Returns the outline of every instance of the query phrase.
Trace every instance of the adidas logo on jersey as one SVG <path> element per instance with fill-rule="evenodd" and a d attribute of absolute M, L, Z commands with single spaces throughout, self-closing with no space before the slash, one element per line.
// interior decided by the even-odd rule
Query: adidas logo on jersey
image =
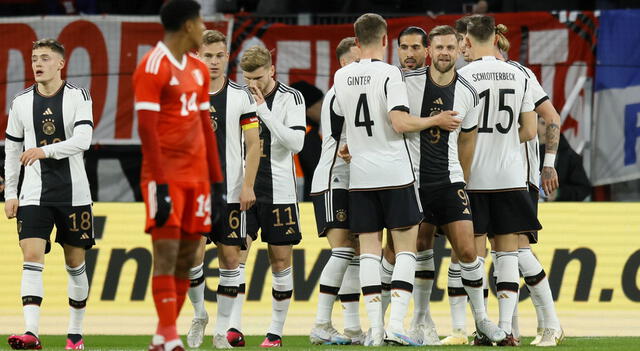
<path fill-rule="evenodd" d="M 432 102 L 435 104 L 442 105 L 443 105 L 443 101 L 440 97 L 438 98 Z"/>
<path fill-rule="evenodd" d="M 90 239 L 90 238 L 87 233 L 83 233 L 81 236 L 82 241 L 83 240 L 87 240 Z"/>
<path fill-rule="evenodd" d="M 238 238 L 238 236 L 235 231 L 231 233 L 226 237 L 231 238 Z"/>
<path fill-rule="evenodd" d="M 216 111 L 215 107 L 212 105 L 211 105 L 209 109 L 210 113 L 215 113 Z"/>
<path fill-rule="evenodd" d="M 290 228 L 286 231 L 285 235 L 291 235 L 296 233 L 296 232 L 294 228 Z"/>
<path fill-rule="evenodd" d="M 43 113 L 43 115 L 53 115 L 53 113 L 51 109 L 49 108 L 47 108 Z"/>
<path fill-rule="evenodd" d="M 461 213 L 466 214 L 468 214 L 466 215 L 470 214 L 470 212 L 468 208 L 464 208 L 466 209 Z"/>
<path fill-rule="evenodd" d="M 170 81 L 170 86 L 175 86 L 180 84 L 176 77 L 174 76 L 173 75 Z"/>

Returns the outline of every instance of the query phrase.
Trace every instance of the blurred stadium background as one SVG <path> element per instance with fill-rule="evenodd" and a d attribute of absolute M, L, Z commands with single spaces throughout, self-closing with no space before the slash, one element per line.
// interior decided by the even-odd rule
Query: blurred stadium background
<path fill-rule="evenodd" d="M 274 51 L 277 79 L 288 84 L 304 81 L 324 92 L 331 86 L 333 72 L 339 67 L 333 49 L 343 37 L 353 35 L 351 22 L 363 12 L 378 12 L 388 18 L 390 41 L 387 61 L 398 64 L 396 37 L 402 28 L 414 24 L 428 31 L 436 25 L 451 23 L 465 13 L 490 13 L 509 28 L 510 58 L 532 68 L 561 115 L 565 145 L 558 200 L 541 204 L 542 241 L 535 249 L 548 273 L 562 324 L 569 335 L 640 335 L 640 211 L 640 183 L 640 8 L 640 0 L 544 0 L 540 1 L 402 0 L 283 1 L 269 0 L 200 0 L 208 27 L 227 33 L 231 58 L 228 70 L 230 78 L 239 80 L 237 61 L 245 48 L 261 43 Z M 0 140 L 4 140 L 9 105 L 13 95 L 34 81 L 30 65 L 31 42 L 41 37 L 57 37 L 67 48 L 67 63 L 63 77 L 92 91 L 95 128 L 92 148 L 84 154 L 95 205 L 97 244 L 88 257 L 91 291 L 86 322 L 86 334 L 148 334 L 155 320 L 149 284 L 151 258 L 148 238 L 143 235 L 143 207 L 138 186 L 141 158 L 130 77 L 139 59 L 163 36 L 157 15 L 162 0 L 0 0 Z M 318 276 L 329 255 L 327 242 L 317 239 L 311 204 L 301 205 L 304 239 L 294 255 L 295 294 L 284 333 L 305 335 L 311 329 L 316 302 Z M 19 289 L 21 260 L 13 221 L 0 220 L 0 282 L 0 334 L 15 332 L 22 323 Z M 65 334 L 67 313 L 66 282 L 61 251 L 57 247 L 48 255 L 41 332 L 47 334 Z M 269 318 L 271 297 L 262 290 L 270 285 L 264 247 L 256 244 L 247 266 L 246 334 L 259 333 Z M 440 241 L 436 244 L 437 280 L 432 310 L 441 335 L 450 331 L 446 293 L 446 269 L 450 251 L 447 243 Z M 535 333 L 535 313 L 523 288 L 520 311 L 523 336 Z M 210 246 L 205 263 L 208 288 L 217 286 L 216 248 Z M 181 331 L 186 332 L 192 311 L 187 304 L 182 314 Z M 319 138 L 317 124 L 309 117 L 309 138 Z M 206 297 L 210 310 L 215 308 L 215 291 L 207 289 Z M 491 316 L 497 316 L 497 301 L 490 300 Z M 304 174 L 300 172 L 300 198 L 304 198 Z M 303 151 L 313 156 L 313 144 Z M 4 164 L 4 142 L 0 150 Z"/>

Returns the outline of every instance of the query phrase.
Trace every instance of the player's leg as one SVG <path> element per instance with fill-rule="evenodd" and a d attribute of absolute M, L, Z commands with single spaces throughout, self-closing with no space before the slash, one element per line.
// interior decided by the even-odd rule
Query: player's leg
<path fill-rule="evenodd" d="M 326 230 L 326 236 L 329 242 L 332 253 L 320 276 L 319 285 L 320 292 L 318 296 L 318 304 L 315 325 L 310 334 L 310 339 L 313 344 L 349 344 L 350 340 L 336 331 L 333 327 L 331 321 L 331 317 L 334 303 L 338 295 L 343 278 L 346 271 L 355 254 L 354 246 L 349 237 L 349 229 L 332 228 Z"/>
<path fill-rule="evenodd" d="M 240 243 L 238 239 L 237 246 L 230 242 L 226 244 L 218 242 L 218 255 L 220 274 L 220 278 L 217 290 L 217 313 L 216 324 L 214 332 L 214 346 L 217 348 L 224 348 L 231 347 L 226 336 L 229 327 L 231 315 L 235 301 L 238 295 L 239 286 L 240 270 L 239 266 L 240 260 Z"/>
<path fill-rule="evenodd" d="M 466 315 L 467 295 L 462 284 L 460 266 L 459 261 L 454 250 L 451 250 L 451 261 L 448 270 L 447 292 L 450 309 L 452 324 L 452 334 L 441 341 L 443 345 L 464 345 L 468 344 L 468 341 L 466 329 Z"/>
<path fill-rule="evenodd" d="M 188 292 L 188 296 L 194 310 L 194 316 L 192 320 L 191 326 L 187 334 L 187 342 L 190 347 L 197 348 L 202 344 L 205 331 L 209 319 L 204 304 L 204 298 L 205 282 L 203 270 L 204 257 L 206 248 L 207 238 L 203 236 L 200 240 L 200 243 L 195 253 L 194 266 L 189 271 L 190 286 Z"/>
<path fill-rule="evenodd" d="M 543 345 L 556 346 L 563 338 L 563 333 L 556 311 L 547 276 L 542 266 L 532 251 L 529 238 L 525 235 L 520 235 L 518 258 L 519 267 L 530 292 L 531 299 L 536 309 L 538 315 L 538 328 L 543 328 L 539 343 L 543 342 L 542 339 L 545 339 Z"/>
<path fill-rule="evenodd" d="M 356 241 L 356 251 L 354 257 L 349 264 L 345 272 L 338 295 L 342 306 L 344 319 L 344 335 L 351 339 L 351 344 L 360 345 L 364 344 L 364 336 L 360 321 L 359 304 L 360 306 L 360 284 L 359 280 L 360 264 L 360 253 L 359 246 Z M 351 234 L 350 234 L 352 240 L 358 240 Z"/>
<path fill-rule="evenodd" d="M 380 272 L 382 288 L 381 298 L 382 302 L 382 306 L 383 320 L 387 310 L 390 303 L 390 296 L 392 276 L 395 265 L 395 251 L 392 234 L 388 229 L 385 236 L 386 238 L 386 244 L 382 251 L 382 258 L 380 268 Z"/>
<path fill-rule="evenodd" d="M 417 242 L 416 267 L 414 286 L 413 292 L 414 308 L 413 316 L 409 333 L 413 339 L 424 345 L 440 345 L 440 341 L 436 331 L 435 324 L 430 314 L 430 299 L 434 281 L 435 273 L 435 264 L 433 254 L 433 249 L 436 227 L 432 224 L 423 221 L 419 227 Z"/>
<path fill-rule="evenodd" d="M 312 329 L 309 337 L 312 344 L 350 344 L 350 339 L 341 334 L 332 326 L 331 319 L 333 307 L 346 271 L 355 254 L 355 247 L 348 226 L 348 191 L 343 189 L 334 189 L 312 197 L 317 227 L 319 237 L 327 237 L 332 253 L 320 276 L 318 302 L 315 325 Z"/>
<path fill-rule="evenodd" d="M 498 297 L 500 321 L 499 319 L 499 325 L 513 340 L 512 333 L 512 318 L 515 307 L 518 301 L 519 283 L 518 258 L 518 234 L 512 233 L 507 234 L 496 235 L 495 240 L 496 261 L 495 266 L 497 273 L 496 288 Z"/>
<path fill-rule="evenodd" d="M 153 338 L 151 347 L 156 347 L 157 350 L 163 350 L 165 342 L 179 339 L 176 326 L 177 310 L 177 295 L 174 275 L 180 246 L 180 228 L 176 227 L 151 228 L 153 256 L 152 291 L 155 306 L 158 317 L 158 322 L 155 334 Z"/>
<path fill-rule="evenodd" d="M 267 340 L 273 344 L 281 344 L 285 322 L 293 292 L 293 279 L 291 263 L 292 251 L 292 245 L 276 245 L 268 244 L 268 250 L 272 273 L 272 316 L 271 323 L 267 331 Z"/>
<path fill-rule="evenodd" d="M 50 234 L 53 228 L 54 222 L 53 212 L 48 207 L 38 206 L 23 206 L 18 208 L 17 216 L 19 243 L 22 252 L 23 260 L 21 284 L 21 294 L 25 327 L 25 334 L 11 335 L 8 339 L 9 345 L 15 349 L 34 349 L 42 347 L 38 338 L 39 330 L 40 308 L 44 295 L 42 272 L 44 268 L 44 260 Z"/>
<path fill-rule="evenodd" d="M 245 341 L 243 333 L 241 332 L 242 328 L 242 312 L 246 294 L 245 268 L 251 246 L 256 237 L 256 233 L 251 233 L 246 236 L 246 248 L 240 251 L 239 270 L 240 274 L 238 278 L 238 294 L 233 304 L 229 322 L 229 328 L 227 331 L 227 339 L 232 346 L 237 347 L 241 347 L 245 346 Z"/>
<path fill-rule="evenodd" d="M 382 242 L 382 231 L 377 232 L 360 233 L 358 237 L 360 249 L 360 270 L 359 279 L 369 323 L 370 327 L 369 340 L 364 342 L 369 346 L 378 346 L 382 345 L 384 336 L 384 325 L 382 311 L 381 296 L 382 290 L 380 274 L 380 269 Z M 356 210 L 352 207 L 352 212 Z"/>
<path fill-rule="evenodd" d="M 85 247 L 75 247 L 65 243 L 64 248 L 65 263 L 68 276 L 68 293 L 70 309 L 70 317 L 67 338 L 66 349 L 84 349 L 83 330 L 83 322 L 89 290 L 88 278 L 86 274 L 85 257 Z"/>

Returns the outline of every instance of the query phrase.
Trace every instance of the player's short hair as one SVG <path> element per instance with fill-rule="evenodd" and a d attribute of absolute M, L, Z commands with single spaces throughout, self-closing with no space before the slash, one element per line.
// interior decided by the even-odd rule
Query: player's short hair
<path fill-rule="evenodd" d="M 350 52 L 351 47 L 355 47 L 356 45 L 355 37 L 346 37 L 341 40 L 336 49 L 336 56 L 338 60 L 339 61 L 343 55 L 344 55 L 349 52 Z"/>
<path fill-rule="evenodd" d="M 361 45 L 365 46 L 374 43 L 383 37 L 387 32 L 387 24 L 383 17 L 377 14 L 371 13 L 367 13 L 360 16 L 354 23 L 354 28 L 356 36 Z"/>
<path fill-rule="evenodd" d="M 64 58 L 65 54 L 65 49 L 63 45 L 58 41 L 56 39 L 50 38 L 44 38 L 33 42 L 32 50 L 34 50 L 40 48 L 49 48 L 54 52 L 58 53 L 59 54 Z"/>
<path fill-rule="evenodd" d="M 496 32 L 495 19 L 490 16 L 475 16 L 470 18 L 467 27 L 467 34 L 471 36 L 480 42 L 485 42 L 491 38 Z"/>
<path fill-rule="evenodd" d="M 497 24 L 496 27 L 497 42 L 497 46 L 500 50 L 504 52 L 508 52 L 510 48 L 510 43 L 505 34 L 509 31 L 506 25 L 502 24 Z"/>
<path fill-rule="evenodd" d="M 261 67 L 268 67 L 272 64 L 272 59 L 271 54 L 269 50 L 262 46 L 253 46 L 246 50 L 243 54 L 240 60 L 240 66 L 243 71 L 248 72 L 252 72 Z"/>
<path fill-rule="evenodd" d="M 162 24 L 165 30 L 171 32 L 179 31 L 180 29 L 186 21 L 194 19 L 198 17 L 201 8 L 200 4 L 193 0 L 169 0 L 163 4 L 160 10 L 160 15 Z"/>
<path fill-rule="evenodd" d="M 421 28 L 416 26 L 408 26 L 403 29 L 399 34 L 397 40 L 397 44 L 400 45 L 400 41 L 403 36 L 408 35 L 420 35 L 422 39 L 421 42 L 424 47 L 427 47 L 428 43 L 427 39 L 427 35 L 425 31 Z"/>
<path fill-rule="evenodd" d="M 454 35 L 458 41 L 462 39 L 462 35 L 457 32 L 454 28 L 448 25 L 441 25 L 435 27 L 429 32 L 428 37 L 429 42 L 431 42 L 435 37 L 439 36 L 450 35 Z"/>
<path fill-rule="evenodd" d="M 226 40 L 226 36 L 224 34 L 217 30 L 206 30 L 203 32 L 202 41 L 202 45 L 209 45 L 215 43 L 221 42 L 226 45 L 227 44 Z"/>
<path fill-rule="evenodd" d="M 470 15 L 466 16 L 460 18 L 455 21 L 454 26 L 455 30 L 461 35 L 465 35 L 467 32 L 467 27 L 470 19 L 476 17 L 480 17 L 483 15 L 479 15 L 478 14 L 474 15 Z"/>

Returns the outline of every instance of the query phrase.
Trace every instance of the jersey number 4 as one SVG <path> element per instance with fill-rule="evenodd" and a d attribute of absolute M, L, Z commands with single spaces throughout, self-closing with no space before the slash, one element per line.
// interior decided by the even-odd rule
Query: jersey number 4
<path fill-rule="evenodd" d="M 369 108 L 367 102 L 366 94 L 362 93 L 359 98 L 356 109 L 355 124 L 356 127 L 365 127 L 369 137 L 372 137 L 372 127 L 375 123 L 370 119 L 370 115 Z M 360 117 L 362 113 L 362 121 Z"/>
<path fill-rule="evenodd" d="M 496 123 L 495 126 L 498 131 L 503 134 L 507 134 L 511 128 L 513 124 L 514 118 L 514 112 L 512 107 L 505 104 L 505 96 L 508 94 L 515 94 L 515 89 L 499 89 L 499 111 L 507 111 L 509 118 L 509 122 L 505 128 L 501 123 Z M 490 101 L 490 90 L 488 89 L 478 94 L 479 98 L 484 99 L 483 114 L 481 126 L 478 129 L 478 133 L 493 133 L 493 128 L 488 126 L 489 107 Z"/>

